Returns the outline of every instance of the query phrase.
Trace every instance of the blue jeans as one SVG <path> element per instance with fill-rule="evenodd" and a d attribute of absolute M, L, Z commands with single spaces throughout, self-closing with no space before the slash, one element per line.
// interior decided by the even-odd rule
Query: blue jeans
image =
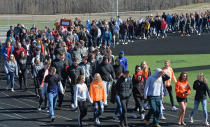
<path fill-rule="evenodd" d="M 150 108 L 148 113 L 145 117 L 145 121 L 146 119 L 148 122 L 153 114 L 153 123 L 154 125 L 158 125 L 159 123 L 159 119 L 161 104 L 161 98 L 158 96 L 150 96 L 148 97 Z"/>
<path fill-rule="evenodd" d="M 205 120 L 209 119 L 208 118 L 207 105 L 207 99 L 203 99 L 205 100 L 199 100 L 201 101 L 195 100 L 194 103 L 194 108 L 191 113 L 190 116 L 193 116 L 194 114 L 198 109 L 200 102 L 202 103 L 202 106 Z"/>
<path fill-rule="evenodd" d="M 54 111 L 57 101 L 58 96 L 57 92 L 53 93 L 55 92 L 52 92 L 48 93 L 49 110 L 50 116 L 50 117 L 54 117 Z"/>
<path fill-rule="evenodd" d="M 15 73 L 13 72 L 9 72 L 7 75 L 7 85 L 8 87 L 11 81 L 11 88 L 14 88 L 14 81 Z"/>
<path fill-rule="evenodd" d="M 122 107 L 121 103 L 120 98 L 117 94 L 116 96 L 116 100 L 117 106 L 115 113 L 117 116 L 118 112 L 121 116 L 122 114 Z"/>
<path fill-rule="evenodd" d="M 94 107 L 94 118 L 95 120 L 100 118 L 98 117 L 103 113 L 104 109 L 103 101 L 96 101 L 93 103 Z"/>

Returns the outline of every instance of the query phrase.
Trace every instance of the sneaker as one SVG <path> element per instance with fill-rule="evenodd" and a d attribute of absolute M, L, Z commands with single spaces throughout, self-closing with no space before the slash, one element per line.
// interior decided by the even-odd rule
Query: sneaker
<path fill-rule="evenodd" d="M 159 118 L 162 120 L 166 120 L 166 119 L 163 115 Z"/>
<path fill-rule="evenodd" d="M 176 108 L 174 105 L 171 110 L 174 111 L 175 111 L 179 108 Z"/>
<path fill-rule="evenodd" d="M 119 42 L 117 42 L 116 45 L 119 45 Z"/>
<path fill-rule="evenodd" d="M 113 118 L 115 120 L 119 120 L 119 117 L 116 115 L 114 115 Z"/>
<path fill-rule="evenodd" d="M 39 111 L 43 110 L 39 107 L 38 110 Z"/>
<path fill-rule="evenodd" d="M 162 109 L 164 112 L 165 108 L 162 104 Z"/>
<path fill-rule="evenodd" d="M 11 91 L 14 92 L 14 88 L 11 88 Z"/>
<path fill-rule="evenodd" d="M 54 122 L 55 118 L 53 115 L 51 118 L 51 122 Z"/>
<path fill-rule="evenodd" d="M 125 45 L 129 44 L 127 43 L 129 42 L 125 42 Z"/>
<path fill-rule="evenodd" d="M 145 116 L 143 115 L 145 114 L 141 114 L 140 116 L 140 120 L 143 121 Z"/>
<path fill-rule="evenodd" d="M 136 113 L 133 113 L 132 116 L 135 120 L 137 117 Z"/>
<path fill-rule="evenodd" d="M 153 125 L 152 127 L 161 127 L 158 123 L 157 125 Z"/>
<path fill-rule="evenodd" d="M 191 115 L 189 118 L 189 122 L 191 123 L 195 122 L 193 120 L 193 117 Z"/>
<path fill-rule="evenodd" d="M 96 126 L 100 126 L 101 125 L 99 119 L 95 119 L 97 120 L 95 122 Z"/>
<path fill-rule="evenodd" d="M 124 43 L 123 41 L 122 45 L 126 44 Z"/>
<path fill-rule="evenodd" d="M 150 123 L 148 122 L 150 121 L 144 120 L 145 125 L 148 126 L 149 126 Z"/>
<path fill-rule="evenodd" d="M 133 43 L 134 41 L 135 40 L 130 41 Z"/>
<path fill-rule="evenodd" d="M 209 122 L 207 121 L 205 121 L 205 126 L 209 126 Z"/>

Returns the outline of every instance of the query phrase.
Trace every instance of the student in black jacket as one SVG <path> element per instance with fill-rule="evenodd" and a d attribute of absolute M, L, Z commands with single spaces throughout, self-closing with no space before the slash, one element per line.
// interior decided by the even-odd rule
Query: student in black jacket
<path fill-rule="evenodd" d="M 26 65 L 27 61 L 27 57 L 26 57 L 24 52 L 22 51 L 20 55 L 20 60 L 19 58 L 17 62 L 19 70 L 18 76 L 19 74 L 19 79 L 20 89 L 22 89 L 22 80 L 24 82 L 24 86 L 26 91 L 28 87 L 27 82 L 27 69 Z"/>
<path fill-rule="evenodd" d="M 67 80 L 66 70 L 65 70 L 67 66 L 69 66 L 68 60 L 65 58 L 65 54 L 64 51 L 60 51 L 59 53 L 58 51 L 57 57 L 56 59 L 52 61 L 52 63 L 51 67 L 55 67 L 56 69 L 56 73 L 61 76 L 62 80 L 61 80 L 64 90 L 66 89 L 66 78 Z M 59 100 L 58 103 L 58 107 L 61 108 L 64 96 L 64 94 L 62 94 L 59 90 L 58 95 Z"/>
<path fill-rule="evenodd" d="M 97 67 L 96 72 L 97 73 L 99 73 L 100 74 L 102 79 L 104 83 L 105 93 L 106 93 L 106 97 L 108 97 L 110 88 L 111 86 L 110 84 L 113 79 L 115 79 L 115 73 L 113 67 L 109 62 L 108 64 L 108 58 L 105 56 L 104 55 L 102 63 Z"/>
<path fill-rule="evenodd" d="M 142 71 L 140 66 L 138 64 L 135 68 L 135 74 L 134 74 L 132 79 L 133 87 L 133 95 L 135 102 L 135 110 L 137 110 L 138 108 L 140 116 L 140 120 L 144 120 L 144 87 L 146 83 L 146 79 Z M 135 118 L 137 117 L 135 113 L 133 117 Z"/>
<path fill-rule="evenodd" d="M 197 111 L 200 103 L 201 101 L 202 105 L 204 114 L 205 121 L 205 125 L 208 126 L 209 126 L 209 124 L 207 120 L 208 120 L 207 104 L 207 93 L 210 98 L 210 93 L 207 83 L 207 81 L 203 73 L 199 73 L 197 78 L 199 78 L 194 82 L 193 87 L 193 89 L 196 91 L 194 103 L 194 108 L 191 113 L 190 116 L 190 122 L 193 123 L 193 116 L 195 111 Z"/>
<path fill-rule="evenodd" d="M 74 58 L 73 63 L 73 65 L 68 68 L 67 71 L 68 78 L 70 85 L 71 92 L 70 90 L 71 94 L 71 103 L 74 103 L 74 87 L 76 84 L 77 79 L 80 75 L 84 75 L 83 69 L 79 66 L 79 60 L 76 58 Z"/>
<path fill-rule="evenodd" d="M 131 97 L 133 85 L 132 84 L 132 79 L 129 74 L 129 71 L 125 71 L 123 77 L 122 75 L 118 81 L 117 80 L 116 87 L 116 91 L 117 95 L 119 95 L 122 108 L 122 113 L 120 117 L 120 126 L 124 127 L 128 127 L 127 116 L 127 106 L 130 95 Z"/>

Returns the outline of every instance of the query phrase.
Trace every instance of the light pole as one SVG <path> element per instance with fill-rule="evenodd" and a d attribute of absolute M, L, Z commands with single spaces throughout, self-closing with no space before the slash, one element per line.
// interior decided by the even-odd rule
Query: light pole
<path fill-rule="evenodd" d="M 119 0 L 116 0 L 116 17 L 120 16 L 119 15 L 119 9 L 118 11 L 119 4 Z"/>

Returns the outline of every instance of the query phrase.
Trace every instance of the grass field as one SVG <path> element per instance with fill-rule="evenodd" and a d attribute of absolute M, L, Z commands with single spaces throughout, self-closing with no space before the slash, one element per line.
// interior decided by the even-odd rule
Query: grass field
<path fill-rule="evenodd" d="M 209 58 L 210 60 L 210 54 L 198 54 L 194 55 L 154 55 L 136 56 L 126 56 L 128 61 L 128 67 L 132 75 L 134 72 L 135 66 L 141 63 L 141 61 L 146 61 L 151 70 L 153 74 L 155 70 L 157 68 L 162 68 L 164 64 L 163 64 L 165 60 L 171 60 L 172 66 L 172 68 L 177 68 L 188 67 L 197 66 L 210 65 L 210 63 Z M 193 83 L 196 79 L 199 72 L 203 72 L 206 76 L 207 79 L 210 79 L 210 69 L 208 70 L 203 70 L 189 71 L 188 74 L 189 78 L 189 82 L 191 87 L 192 94 L 188 96 L 192 99 L 194 98 L 195 92 L 192 88 L 193 84 Z M 189 108 L 193 108 L 194 104 L 194 102 L 193 100 L 189 100 L 188 102 L 188 106 Z M 170 104 L 169 96 L 166 96 L 164 100 L 165 102 Z M 174 89 L 175 87 L 173 87 L 173 92 L 175 103 L 177 105 L 178 105 L 177 101 L 176 101 Z M 179 77 L 180 73 L 181 72 L 177 72 L 178 73 L 175 73 L 177 79 Z M 210 105 L 208 108 L 208 111 L 210 111 Z M 172 81 L 173 86 L 174 86 L 174 83 Z M 210 102 L 210 99 L 207 100 Z M 200 108 L 201 110 L 201 105 Z"/>

